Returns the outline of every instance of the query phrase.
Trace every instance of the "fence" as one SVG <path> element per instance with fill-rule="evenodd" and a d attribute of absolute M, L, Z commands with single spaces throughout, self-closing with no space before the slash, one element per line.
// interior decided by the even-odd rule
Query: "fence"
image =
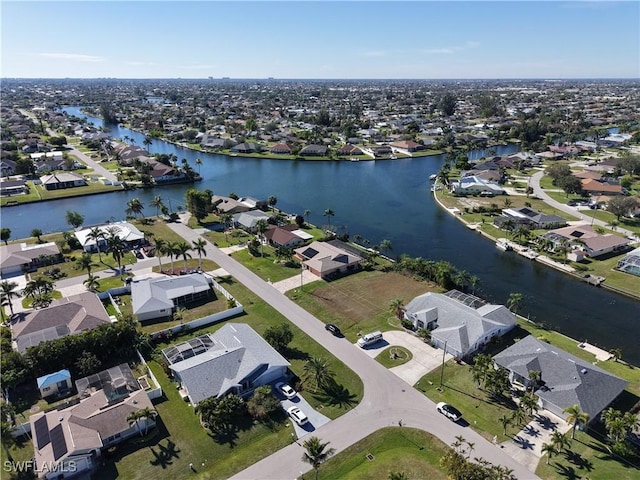
<path fill-rule="evenodd" d="M 150 400 L 152 400 L 161 397 L 163 393 L 160 384 L 150 368 L 149 367 L 144 358 L 138 350 L 136 352 L 140 360 L 144 365 L 148 373 L 146 374 L 152 379 L 154 383 L 156 388 L 150 390 L 146 392 Z"/>

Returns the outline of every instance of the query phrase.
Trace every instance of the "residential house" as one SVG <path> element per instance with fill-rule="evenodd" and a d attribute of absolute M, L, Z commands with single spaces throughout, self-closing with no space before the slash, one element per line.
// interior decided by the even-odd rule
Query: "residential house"
<path fill-rule="evenodd" d="M 468 176 L 451 183 L 451 191 L 456 195 L 481 195 L 492 196 L 505 194 L 505 190 L 498 184 L 483 179 L 477 176 Z"/>
<path fill-rule="evenodd" d="M 514 327 L 516 323 L 516 316 L 503 305 L 489 304 L 477 297 L 462 293 L 456 290 L 452 290 L 444 294 L 429 292 L 416 297 L 405 306 L 404 318 L 412 323 L 415 329 L 423 328 L 431 331 L 431 344 L 458 358 L 463 358 L 471 356 L 485 345 L 494 337 L 503 335 Z"/>
<path fill-rule="evenodd" d="M 55 173 L 48 175 L 44 175 L 40 177 L 40 181 L 43 187 L 47 190 L 53 190 L 71 188 L 85 186 L 87 185 L 86 179 L 81 175 L 70 172 L 62 172 L 60 173 Z"/>
<path fill-rule="evenodd" d="M 225 213 L 234 214 L 247 211 L 252 208 L 238 200 L 225 196 L 213 195 L 211 201 L 213 208 L 219 213 Z"/>
<path fill-rule="evenodd" d="M 614 252 L 620 252 L 626 250 L 630 242 L 628 239 L 614 234 L 600 234 L 596 232 L 592 226 L 584 224 L 582 225 L 572 225 L 547 232 L 539 236 L 539 237 L 552 243 L 554 248 L 561 245 L 567 245 L 584 251 L 587 256 L 592 257 L 596 257 Z"/>
<path fill-rule="evenodd" d="M 522 207 L 520 208 L 510 208 L 502 210 L 502 216 L 494 219 L 494 224 L 499 226 L 506 221 L 511 221 L 516 225 L 525 225 L 533 229 L 542 229 L 557 228 L 567 224 L 567 220 L 560 216 L 553 214 L 545 214 L 532 209 L 528 207 Z"/>
<path fill-rule="evenodd" d="M 346 144 L 337 151 L 338 155 L 343 156 L 349 156 L 362 155 L 363 153 L 361 149 L 351 144 Z"/>
<path fill-rule="evenodd" d="M 144 242 L 144 234 L 137 228 L 129 222 L 124 221 L 106 224 L 90 228 L 86 228 L 73 233 L 86 252 L 97 252 L 98 250 L 105 251 L 107 247 L 107 239 L 112 233 L 133 248 Z M 98 228 L 104 237 L 97 239 L 89 237 L 93 228 Z"/>
<path fill-rule="evenodd" d="M 254 233 L 256 232 L 256 227 L 257 223 L 261 220 L 267 221 L 271 216 L 264 212 L 257 210 L 251 210 L 244 212 L 238 213 L 233 215 L 233 222 L 235 226 L 243 229 L 249 232 Z"/>
<path fill-rule="evenodd" d="M 43 265 L 58 263 L 63 261 L 63 257 L 57 245 L 53 242 L 38 244 L 14 243 L 6 245 L 0 245 L 0 274 L 3 278 L 20 274 L 27 271 L 32 271 Z"/>
<path fill-rule="evenodd" d="M 530 373 L 533 371 L 540 372 L 540 381 L 533 384 L 534 392 L 538 399 L 538 406 L 562 418 L 567 418 L 563 410 L 577 404 L 582 411 L 589 415 L 590 420 L 596 419 L 600 412 L 611 404 L 627 386 L 628 382 L 578 357 L 529 335 L 493 357 L 494 364 L 509 370 L 509 378 L 512 383 L 524 387 L 531 387 Z"/>
<path fill-rule="evenodd" d="M 619 260 L 617 264 L 616 269 L 633 275 L 640 276 L 640 247 L 638 247 L 626 254 L 623 258 Z"/>
<path fill-rule="evenodd" d="M 592 195 L 623 195 L 627 193 L 621 185 L 617 184 L 613 184 L 605 182 L 601 182 L 597 180 L 590 178 L 581 179 L 582 187 L 582 192 Z"/>
<path fill-rule="evenodd" d="M 314 241 L 309 245 L 295 250 L 295 256 L 302 261 L 303 268 L 309 271 L 323 279 L 329 279 L 337 275 L 354 271 L 360 269 L 364 259 L 349 249 L 341 242 L 322 242 Z"/>
<path fill-rule="evenodd" d="M 265 238 L 270 245 L 277 247 L 293 248 L 294 247 L 303 244 L 305 240 L 292 231 L 278 226 L 271 225 L 264 234 Z"/>
<path fill-rule="evenodd" d="M 244 142 L 233 146 L 230 150 L 235 153 L 240 153 L 244 154 L 257 153 L 262 152 L 263 148 L 260 144 L 252 142 Z"/>
<path fill-rule="evenodd" d="M 0 196 L 9 196 L 27 193 L 29 192 L 29 188 L 24 180 L 0 180 Z"/>
<path fill-rule="evenodd" d="M 71 373 L 66 368 L 57 372 L 51 373 L 37 378 L 37 386 L 40 392 L 42 398 L 52 397 L 61 397 L 65 396 L 71 392 L 72 385 L 71 378 Z"/>
<path fill-rule="evenodd" d="M 408 140 L 402 140 L 391 143 L 390 147 L 391 147 L 392 151 L 402 153 L 408 155 L 410 155 L 415 152 L 424 149 L 423 145 L 420 144 L 414 141 Z"/>
<path fill-rule="evenodd" d="M 31 435 L 34 447 L 35 472 L 41 478 L 56 480 L 74 477 L 83 473 L 87 474 L 92 470 L 99 467 L 102 450 L 119 443 L 152 427 L 156 423 L 153 416 L 142 418 L 134 422 L 130 421 L 131 415 L 147 409 L 155 411 L 150 399 L 135 379 L 129 367 L 124 364 L 77 381 L 76 386 L 81 398 L 79 402 L 65 408 L 36 413 L 30 417 Z"/>
<path fill-rule="evenodd" d="M 209 279 L 199 272 L 185 275 L 155 277 L 131 282 L 132 312 L 140 322 L 158 318 L 170 316 L 177 307 L 193 302 L 206 299 L 213 295 L 213 291 L 210 286 Z"/>
<path fill-rule="evenodd" d="M 17 165 L 15 161 L 7 159 L 2 159 L 0 162 L 0 177 L 7 177 L 15 175 L 16 165 Z"/>
<path fill-rule="evenodd" d="M 270 148 L 270 153 L 275 154 L 291 154 L 291 148 L 287 145 L 283 143 L 280 143 L 275 145 Z"/>
<path fill-rule="evenodd" d="M 228 323 L 214 333 L 202 335 L 185 342 L 165 348 L 162 352 L 174 377 L 180 384 L 180 391 L 183 398 L 195 405 L 208 398 L 223 396 L 230 393 L 241 395 L 248 395 L 257 387 L 270 383 L 286 375 L 290 363 L 247 324 L 235 323 Z"/>
<path fill-rule="evenodd" d="M 317 145 L 311 144 L 313 145 L 308 145 L 302 148 L 299 153 L 300 156 L 326 156 L 328 152 L 328 148 L 323 145 Z"/>
<path fill-rule="evenodd" d="M 21 353 L 25 352 L 28 347 L 34 346 L 44 341 L 50 341 L 64 336 L 81 333 L 109 323 L 111 320 L 104 306 L 95 293 L 88 292 L 78 294 L 54 300 L 49 307 L 24 313 L 16 314 L 11 326 L 13 342 L 16 349 Z"/>

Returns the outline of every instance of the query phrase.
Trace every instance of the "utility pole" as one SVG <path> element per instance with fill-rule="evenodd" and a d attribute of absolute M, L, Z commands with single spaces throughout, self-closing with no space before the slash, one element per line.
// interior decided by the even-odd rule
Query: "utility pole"
<path fill-rule="evenodd" d="M 443 383 L 443 377 L 444 371 L 445 359 L 446 353 L 447 341 L 445 341 L 443 352 L 443 355 L 441 368 L 440 381 L 439 389 L 442 389 Z"/>

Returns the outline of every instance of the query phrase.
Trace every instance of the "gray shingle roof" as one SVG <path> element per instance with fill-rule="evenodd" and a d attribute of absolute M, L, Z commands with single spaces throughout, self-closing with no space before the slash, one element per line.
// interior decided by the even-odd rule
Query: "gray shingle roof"
<path fill-rule="evenodd" d="M 495 363 L 517 373 L 528 380 L 529 371 L 535 370 L 540 371 L 544 386 L 535 392 L 542 399 L 556 406 L 561 410 L 576 404 L 593 419 L 617 397 L 625 388 L 628 382 L 624 380 L 554 346 L 538 340 L 532 336 L 528 336 L 493 357 Z"/>

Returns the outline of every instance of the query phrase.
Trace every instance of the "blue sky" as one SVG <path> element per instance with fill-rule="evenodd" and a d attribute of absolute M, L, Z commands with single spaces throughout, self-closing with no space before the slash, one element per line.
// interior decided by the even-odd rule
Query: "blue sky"
<path fill-rule="evenodd" d="M 431 1 L 285 1 L 230 1 L 97 1 L 45 2 L 1 0 L 1 76 L 35 78 L 204 78 L 208 77 L 255 78 L 390 78 L 434 79 L 445 78 L 640 78 L 640 1 L 543 1 L 539 2 Z"/>

